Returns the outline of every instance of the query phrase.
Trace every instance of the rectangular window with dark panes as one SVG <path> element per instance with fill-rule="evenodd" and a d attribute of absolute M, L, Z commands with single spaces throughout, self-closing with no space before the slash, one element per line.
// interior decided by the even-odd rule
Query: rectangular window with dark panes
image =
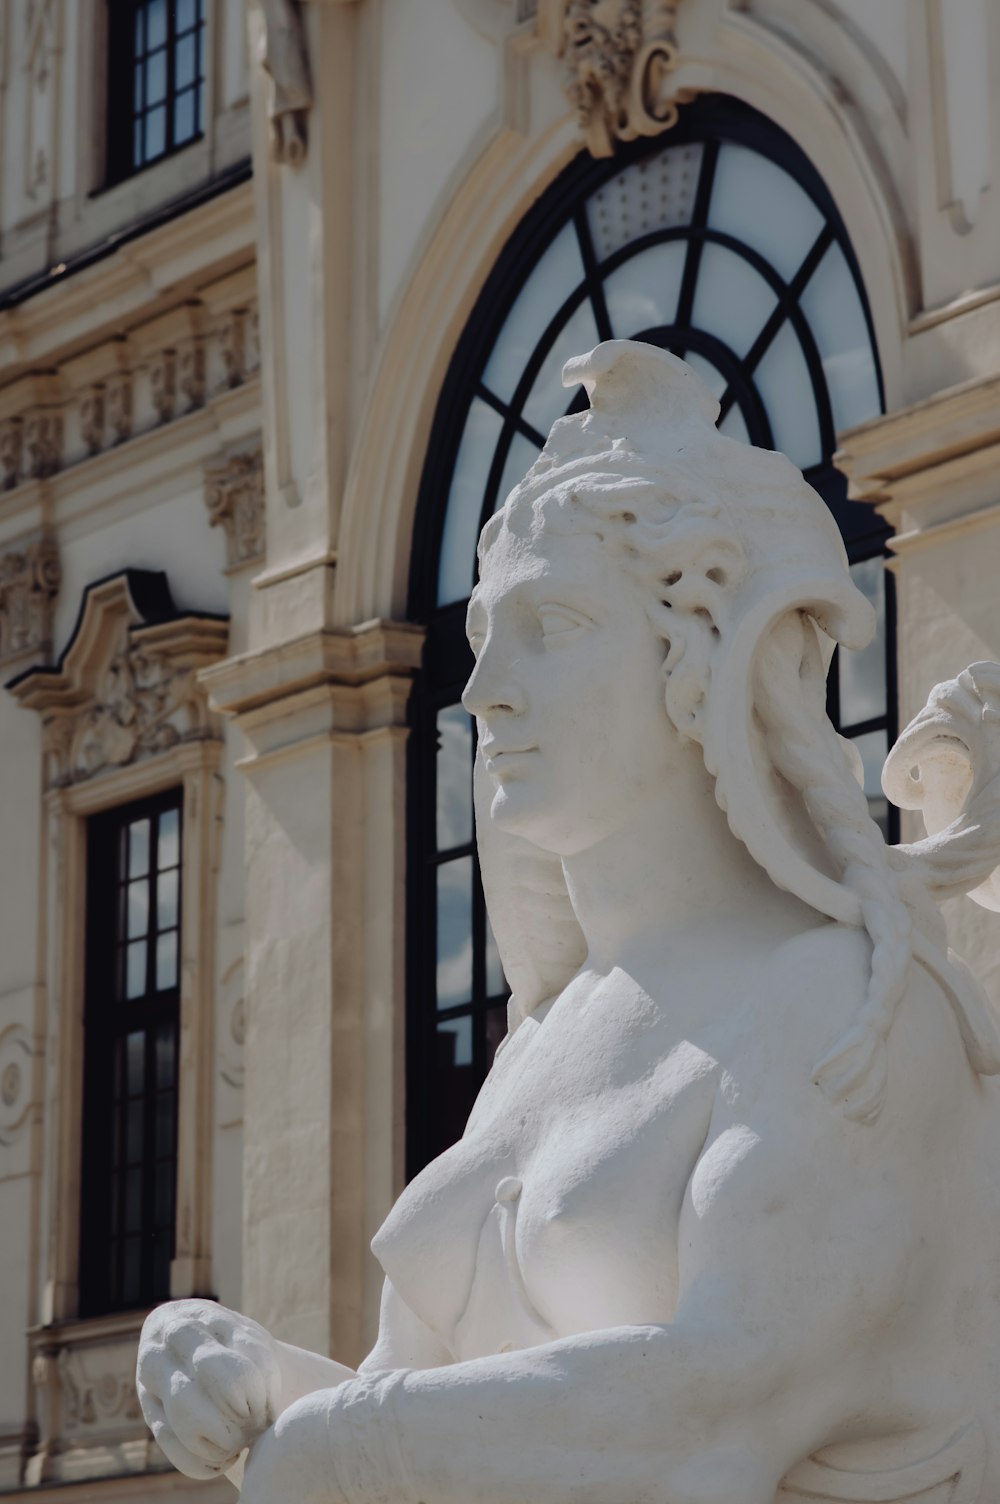
<path fill-rule="evenodd" d="M 107 174 L 109 183 L 118 182 L 197 139 L 203 133 L 205 100 L 205 0 L 107 0 L 108 49 Z"/>
<path fill-rule="evenodd" d="M 84 1027 L 84 1119 L 81 1195 L 80 1315 L 92 1315 L 149 1306 L 169 1296 L 170 1263 L 173 1256 L 177 1165 L 178 1072 L 182 830 L 181 791 L 177 790 L 91 817 L 87 828 L 86 983 Z"/>

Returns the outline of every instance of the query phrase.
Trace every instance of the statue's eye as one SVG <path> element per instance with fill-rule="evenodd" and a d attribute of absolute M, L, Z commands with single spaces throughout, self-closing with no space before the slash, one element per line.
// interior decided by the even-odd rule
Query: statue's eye
<path fill-rule="evenodd" d="M 557 639 L 562 641 L 593 625 L 593 621 L 582 613 L 562 605 L 544 605 L 539 608 L 539 617 L 542 627 L 543 638 L 547 641 Z"/>

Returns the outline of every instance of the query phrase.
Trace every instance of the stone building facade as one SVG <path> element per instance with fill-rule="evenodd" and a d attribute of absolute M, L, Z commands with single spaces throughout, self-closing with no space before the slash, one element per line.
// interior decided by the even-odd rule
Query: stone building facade
<path fill-rule="evenodd" d="M 978 659 L 1000 659 L 1000 10 L 983 0 L 340 0 L 4 0 L 0 9 L 0 828 L 0 1491 L 128 1502 L 197 1492 L 165 1469 L 139 1418 L 130 1376 L 144 1307 L 165 1295 L 208 1294 L 247 1311 L 284 1338 L 356 1362 L 373 1336 L 380 1282 L 367 1244 L 408 1174 L 455 1133 L 503 1028 L 504 983 L 491 946 L 471 850 L 471 727 L 455 703 L 465 667 L 460 626 L 479 524 L 571 401 L 557 379 L 562 359 L 608 335 L 649 338 L 687 354 L 721 395 L 724 424 L 793 453 L 839 517 L 861 582 L 884 613 L 874 657 L 836 667 L 832 707 L 871 769 L 933 684 Z M 1000 998 L 1000 940 L 983 914 L 954 910 L 963 949 Z"/>

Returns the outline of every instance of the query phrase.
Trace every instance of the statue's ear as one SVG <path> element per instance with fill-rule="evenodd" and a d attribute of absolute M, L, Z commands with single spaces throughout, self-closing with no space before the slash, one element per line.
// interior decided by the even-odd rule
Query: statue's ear
<path fill-rule="evenodd" d="M 560 859 L 518 836 L 499 830 L 490 817 L 490 808 L 496 788 L 477 751 L 474 775 L 478 852 L 487 909 L 507 980 L 512 992 L 510 1023 L 511 1029 L 543 1001 L 561 992 L 581 965 L 587 949 L 570 901 Z"/>

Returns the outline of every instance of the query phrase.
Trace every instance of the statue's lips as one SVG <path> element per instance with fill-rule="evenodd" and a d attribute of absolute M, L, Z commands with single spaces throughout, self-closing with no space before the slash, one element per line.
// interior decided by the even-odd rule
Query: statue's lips
<path fill-rule="evenodd" d="M 482 748 L 486 767 L 488 771 L 492 772 L 499 766 L 507 765 L 515 759 L 535 753 L 539 750 L 537 745 L 520 748 L 497 748 L 493 743 L 484 743 Z"/>

